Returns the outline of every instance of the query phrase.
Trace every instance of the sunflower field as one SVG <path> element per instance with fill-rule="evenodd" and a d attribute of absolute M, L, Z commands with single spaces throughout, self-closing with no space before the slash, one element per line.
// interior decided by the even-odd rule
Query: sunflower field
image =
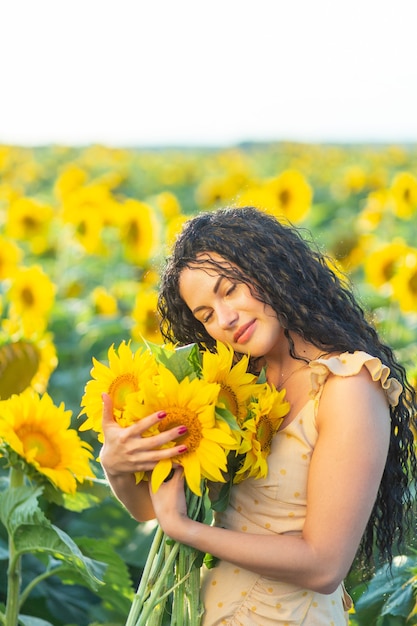
<path fill-rule="evenodd" d="M 221 206 L 256 205 L 312 233 L 320 248 L 332 257 L 337 268 L 352 279 L 360 302 L 409 372 L 410 380 L 417 386 L 417 145 L 330 145 L 287 143 L 253 143 L 221 148 L 122 149 L 96 145 L 84 147 L 52 146 L 35 148 L 0 145 L 0 624 L 31 626 L 124 626 L 156 526 L 136 523 L 110 493 L 98 461 L 100 444 L 91 431 L 82 430 L 81 402 L 94 357 L 106 361 L 110 345 L 126 342 L 139 347 L 144 340 L 161 343 L 156 309 L 159 272 L 176 234 L 189 216 Z M 417 563 L 415 539 L 410 535 L 405 552 L 396 556 L 390 574 L 382 567 L 365 583 L 354 565 L 346 584 L 354 600 L 351 626 L 394 626 L 417 623 Z"/>

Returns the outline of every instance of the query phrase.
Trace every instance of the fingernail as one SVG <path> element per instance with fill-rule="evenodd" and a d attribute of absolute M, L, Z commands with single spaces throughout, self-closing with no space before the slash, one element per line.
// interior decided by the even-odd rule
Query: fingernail
<path fill-rule="evenodd" d="M 187 446 L 182 446 L 178 449 L 178 453 L 183 453 L 187 452 Z"/>
<path fill-rule="evenodd" d="M 157 415 L 158 419 L 162 419 L 162 418 L 166 417 L 167 414 L 166 411 L 160 411 Z"/>
<path fill-rule="evenodd" d="M 187 430 L 188 430 L 186 426 L 180 426 L 177 431 L 179 435 L 181 435 L 187 432 Z"/>

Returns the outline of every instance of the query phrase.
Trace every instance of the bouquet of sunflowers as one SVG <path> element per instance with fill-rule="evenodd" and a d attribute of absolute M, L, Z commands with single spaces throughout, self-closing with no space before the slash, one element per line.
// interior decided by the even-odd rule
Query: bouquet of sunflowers
<path fill-rule="evenodd" d="M 134 351 L 129 343 L 122 342 L 117 349 L 112 345 L 108 351 L 108 366 L 93 358 L 93 368 L 82 399 L 82 412 L 88 417 L 79 430 L 94 429 L 102 441 L 102 393 L 108 393 L 112 399 L 115 419 L 122 427 L 126 427 L 156 411 L 164 409 L 166 417 L 142 436 L 151 435 L 176 426 L 185 425 L 187 430 L 183 437 L 165 445 L 172 446 L 184 443 L 187 451 L 171 459 L 160 460 L 151 473 L 137 472 L 136 481 L 149 480 L 154 493 L 169 476 L 174 464 L 182 465 L 184 471 L 188 512 L 190 518 L 211 523 L 212 511 L 225 510 L 232 485 L 245 479 L 264 477 L 268 471 L 267 460 L 273 436 L 289 409 L 284 390 L 279 392 L 267 383 L 263 371 L 258 377 L 248 372 L 249 358 L 245 355 L 236 363 L 233 349 L 219 342 L 215 353 L 200 349 L 196 343 L 181 347 L 147 344 Z M 200 598 L 200 571 L 204 561 L 209 567 L 212 563 L 210 556 L 168 539 L 158 526 L 125 626 L 160 626 L 171 613 L 171 625 L 198 626 L 204 611 Z"/>

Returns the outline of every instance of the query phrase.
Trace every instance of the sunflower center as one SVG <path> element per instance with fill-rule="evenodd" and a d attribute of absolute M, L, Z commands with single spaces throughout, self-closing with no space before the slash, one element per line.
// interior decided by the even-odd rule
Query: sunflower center
<path fill-rule="evenodd" d="M 21 300 L 24 305 L 28 307 L 30 307 L 34 305 L 35 300 L 32 289 L 28 287 L 24 287 L 21 291 Z"/>
<path fill-rule="evenodd" d="M 410 279 L 409 282 L 409 287 L 411 292 L 415 295 L 417 294 L 417 273 L 414 273 Z"/>
<path fill-rule="evenodd" d="M 41 467 L 55 468 L 60 463 L 61 457 L 57 448 L 42 432 L 32 430 L 31 428 L 23 427 L 17 433 L 23 445 L 25 452 L 27 453 L 36 449 L 36 453 L 34 457 Z"/>
<path fill-rule="evenodd" d="M 387 283 L 395 274 L 395 269 L 396 265 L 395 260 L 389 259 L 384 265 L 382 269 L 382 273 Z"/>
<path fill-rule="evenodd" d="M 236 394 L 230 386 L 222 384 L 219 394 L 219 401 L 225 404 L 226 408 L 237 418 L 240 424 L 239 406 Z"/>
<path fill-rule="evenodd" d="M 198 449 L 202 436 L 202 431 L 201 424 L 195 413 L 184 407 L 178 407 L 174 406 L 166 409 L 167 415 L 163 420 L 163 424 L 159 427 L 161 432 L 184 425 L 187 429 L 187 432 L 183 435 L 176 438 L 175 443 L 177 445 L 182 444 L 187 446 L 187 452 L 193 452 Z"/>
<path fill-rule="evenodd" d="M 31 216 L 25 215 L 23 220 L 22 221 L 25 230 L 27 231 L 36 232 L 39 228 L 39 222 L 32 218 Z"/>
<path fill-rule="evenodd" d="M 126 237 L 129 244 L 134 246 L 138 244 L 140 237 L 139 228 L 137 222 L 132 220 L 128 225 L 127 232 L 127 237 Z"/>
<path fill-rule="evenodd" d="M 127 395 L 134 392 L 138 391 L 138 385 L 137 378 L 132 373 L 128 372 L 120 375 L 113 380 L 109 388 L 108 393 L 113 401 L 113 407 L 118 410 L 123 411 L 125 406 Z"/>
<path fill-rule="evenodd" d="M 269 419 L 266 415 L 262 415 L 259 420 L 257 427 L 257 438 L 261 446 L 261 452 L 269 454 L 272 442 L 273 434 L 272 424 Z"/>
<path fill-rule="evenodd" d="M 284 207 L 286 207 L 290 204 L 291 200 L 291 192 L 287 189 L 283 189 L 278 195 L 279 200 L 280 204 Z"/>

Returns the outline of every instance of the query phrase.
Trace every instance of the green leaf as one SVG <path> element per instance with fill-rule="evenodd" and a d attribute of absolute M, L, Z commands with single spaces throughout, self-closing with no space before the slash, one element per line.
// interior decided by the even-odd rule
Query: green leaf
<path fill-rule="evenodd" d="M 24 341 L 19 341 L 12 343 L 7 343 L 0 346 L 0 400 L 8 399 L 11 395 L 20 393 L 30 386 L 30 384 L 38 369 L 40 360 L 40 356 L 38 348 L 30 342 Z"/>
<path fill-rule="evenodd" d="M 82 483 L 77 485 L 77 491 L 73 494 L 67 494 L 58 490 L 51 485 L 45 487 L 44 495 L 47 500 L 63 507 L 68 510 L 78 513 L 95 506 L 104 500 L 111 492 L 107 480 L 96 478 L 86 480 Z"/>
<path fill-rule="evenodd" d="M 221 512 L 225 511 L 229 503 L 231 490 L 232 486 L 232 480 L 227 480 L 221 487 L 219 491 L 218 496 L 215 501 L 214 500 L 211 504 L 212 511 Z"/>
<path fill-rule="evenodd" d="M 258 377 L 257 382 L 257 383 L 262 384 L 266 383 L 267 382 L 266 369 L 267 368 L 263 367 Z"/>
<path fill-rule="evenodd" d="M 100 540 L 89 538 L 78 538 L 77 543 L 84 553 L 94 560 L 106 563 L 107 567 L 103 576 L 104 585 L 99 588 L 97 592 L 98 596 L 102 599 L 105 605 L 110 603 L 112 611 L 116 611 L 122 616 L 126 616 L 129 611 L 134 592 L 132 581 L 127 567 L 125 562 L 109 544 Z"/>
<path fill-rule="evenodd" d="M 366 590 L 355 603 L 356 618 L 359 626 L 367 626 L 374 623 L 379 625 L 378 617 L 400 616 L 403 620 L 408 617 L 414 605 L 413 596 L 413 588 L 410 582 L 410 568 L 415 565 L 415 559 L 404 556 L 396 556 L 394 560 L 391 572 L 387 565 L 377 570 Z M 388 626 L 389 622 L 385 621 L 383 626 Z"/>
<path fill-rule="evenodd" d="M 33 487 L 24 486 L 6 490 L 0 493 L 0 519 L 10 534 L 13 536 L 17 528 L 23 524 L 41 524 L 48 523 L 38 504 L 38 498 L 42 493 L 42 487 Z"/>
<path fill-rule="evenodd" d="M 36 617 L 25 615 L 20 614 L 19 617 L 19 623 L 23 626 L 52 626 L 54 625 L 49 622 L 44 620 Z"/>
<path fill-rule="evenodd" d="M 201 370 L 201 355 L 197 344 L 191 344 L 171 350 L 166 349 L 163 345 L 159 345 L 146 342 L 147 347 L 149 348 L 159 362 L 172 372 L 180 383 L 187 375 L 191 379 L 195 378 Z"/>
<path fill-rule="evenodd" d="M 107 565 L 89 558 L 83 554 L 77 545 L 67 533 L 50 523 L 50 526 L 42 525 L 22 525 L 15 531 L 14 542 L 16 551 L 21 554 L 28 553 L 35 554 L 39 552 L 43 554 L 47 553 L 54 558 L 63 561 L 81 575 L 85 584 L 93 590 L 97 590 L 103 582 L 104 573 L 106 569 Z"/>
<path fill-rule="evenodd" d="M 209 569 L 215 568 L 220 559 L 217 557 L 215 557 L 209 553 L 206 553 L 203 560 L 205 566 Z"/>
<path fill-rule="evenodd" d="M 17 554 L 32 553 L 46 553 L 65 562 L 81 574 L 85 583 L 95 591 L 101 583 L 107 565 L 96 562 L 84 556 L 74 541 L 64 531 L 50 523 L 39 507 L 38 497 L 43 491 L 39 488 L 23 486 L 11 489 L 0 494 L 0 516 L 3 523 L 13 538 L 14 543 Z"/>
<path fill-rule="evenodd" d="M 399 616 L 408 617 L 414 606 L 414 594 L 415 590 L 410 578 L 404 585 L 400 587 L 389 597 L 382 610 L 381 615 Z"/>
<path fill-rule="evenodd" d="M 239 431 L 240 429 L 235 416 L 227 409 L 225 408 L 216 406 L 216 416 L 221 419 L 228 424 L 231 430 Z"/>

